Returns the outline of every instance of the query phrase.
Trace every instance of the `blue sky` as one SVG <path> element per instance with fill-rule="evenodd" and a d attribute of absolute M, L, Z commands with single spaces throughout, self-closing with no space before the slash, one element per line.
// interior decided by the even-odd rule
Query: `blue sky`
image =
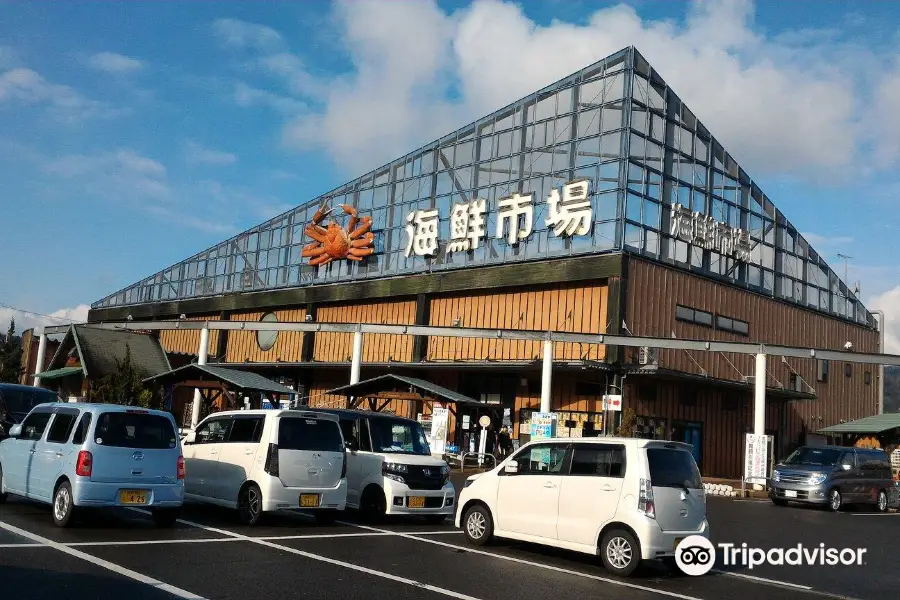
<path fill-rule="evenodd" d="M 850 280 L 861 280 L 864 299 L 877 308 L 900 306 L 900 270 L 897 245 L 900 142 L 900 14 L 892 2 L 758 2 L 722 0 L 707 3 L 637 0 L 629 2 L 381 2 L 253 2 L 3 3 L 0 24 L 0 212 L 5 217 L 0 257 L 0 303 L 36 312 L 82 316 L 83 306 L 437 137 L 627 45 L 634 44 L 837 271 L 844 272 L 836 253 L 852 255 Z"/>

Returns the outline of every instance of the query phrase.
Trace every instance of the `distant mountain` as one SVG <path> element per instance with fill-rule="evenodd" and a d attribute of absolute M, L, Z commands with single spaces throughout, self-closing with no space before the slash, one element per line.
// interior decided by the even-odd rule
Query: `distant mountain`
<path fill-rule="evenodd" d="M 900 412 L 900 367 L 896 366 L 887 366 L 884 370 L 884 413 L 890 413 Z"/>

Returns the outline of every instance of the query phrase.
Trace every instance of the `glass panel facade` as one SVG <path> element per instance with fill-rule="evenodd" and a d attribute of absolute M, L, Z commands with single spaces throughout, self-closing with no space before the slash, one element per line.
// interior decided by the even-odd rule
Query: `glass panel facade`
<path fill-rule="evenodd" d="M 623 251 L 635 253 L 837 316 L 874 326 L 874 318 L 687 107 L 634 49 L 626 49 L 457 131 L 91 305 L 96 309 L 185 299 L 230 293 L 295 287 L 582 254 Z M 300 253 L 310 241 L 303 231 L 323 203 L 353 205 L 362 216 L 372 216 L 375 253 L 361 262 L 341 260 L 313 268 Z M 731 228 L 748 231 L 750 260 L 746 262 L 678 239 L 673 233 L 675 203 Z M 548 197 L 568 181 L 589 179 L 590 226 L 585 233 L 558 236 L 548 224 Z M 474 251 L 447 253 L 453 204 L 485 199 L 485 235 Z M 499 200 L 516 193 L 533 194 L 533 230 L 515 245 L 496 235 Z M 438 209 L 438 252 L 433 258 L 407 254 L 407 214 L 428 209 Z"/>

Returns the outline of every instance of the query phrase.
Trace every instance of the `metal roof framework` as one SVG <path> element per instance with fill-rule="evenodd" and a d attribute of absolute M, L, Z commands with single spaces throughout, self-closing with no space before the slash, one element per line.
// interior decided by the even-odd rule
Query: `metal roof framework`
<path fill-rule="evenodd" d="M 830 426 L 817 431 L 817 433 L 836 434 L 850 434 L 854 433 L 865 434 L 879 434 L 894 429 L 900 428 L 900 413 L 884 413 Z"/>
<path fill-rule="evenodd" d="M 449 402 L 456 405 L 485 407 L 484 403 L 455 391 L 422 379 L 392 374 L 387 374 L 366 380 L 332 389 L 325 393 L 329 394 L 342 395 L 352 399 L 349 403 L 349 408 L 356 408 L 363 399 L 368 399 L 370 408 L 373 412 L 381 412 L 393 399 L 408 400 L 432 404 L 434 400 Z M 378 399 L 382 400 L 381 405 L 375 407 Z M 398 388 L 407 388 L 399 392 Z"/>
<path fill-rule="evenodd" d="M 806 359 L 818 359 L 851 362 L 866 364 L 900 366 L 900 355 L 831 350 L 822 348 L 798 347 L 765 344 L 636 336 L 502 329 L 468 328 L 444 326 L 395 325 L 332 323 L 211 321 L 133 321 L 83 324 L 83 327 L 131 331 L 196 330 L 279 331 L 379 334 L 536 341 L 543 341 L 635 347 L 642 347 L 713 352 L 723 352 L 752 355 L 761 354 Z M 51 326 L 43 328 L 45 334 L 64 333 L 69 327 Z"/>

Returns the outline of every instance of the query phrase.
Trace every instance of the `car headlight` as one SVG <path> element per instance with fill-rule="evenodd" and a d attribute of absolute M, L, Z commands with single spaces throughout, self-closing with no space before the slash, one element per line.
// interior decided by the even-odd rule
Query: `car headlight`
<path fill-rule="evenodd" d="M 779 482 L 781 474 L 780 473 L 777 469 L 773 473 L 773 481 L 775 482 Z"/>
<path fill-rule="evenodd" d="M 408 466 L 405 464 L 393 462 L 384 462 L 383 465 L 382 470 L 387 472 L 403 474 L 408 474 Z"/>
<path fill-rule="evenodd" d="M 827 478 L 827 473 L 815 473 L 808 478 L 808 483 L 813 485 L 817 485 L 823 483 Z"/>

